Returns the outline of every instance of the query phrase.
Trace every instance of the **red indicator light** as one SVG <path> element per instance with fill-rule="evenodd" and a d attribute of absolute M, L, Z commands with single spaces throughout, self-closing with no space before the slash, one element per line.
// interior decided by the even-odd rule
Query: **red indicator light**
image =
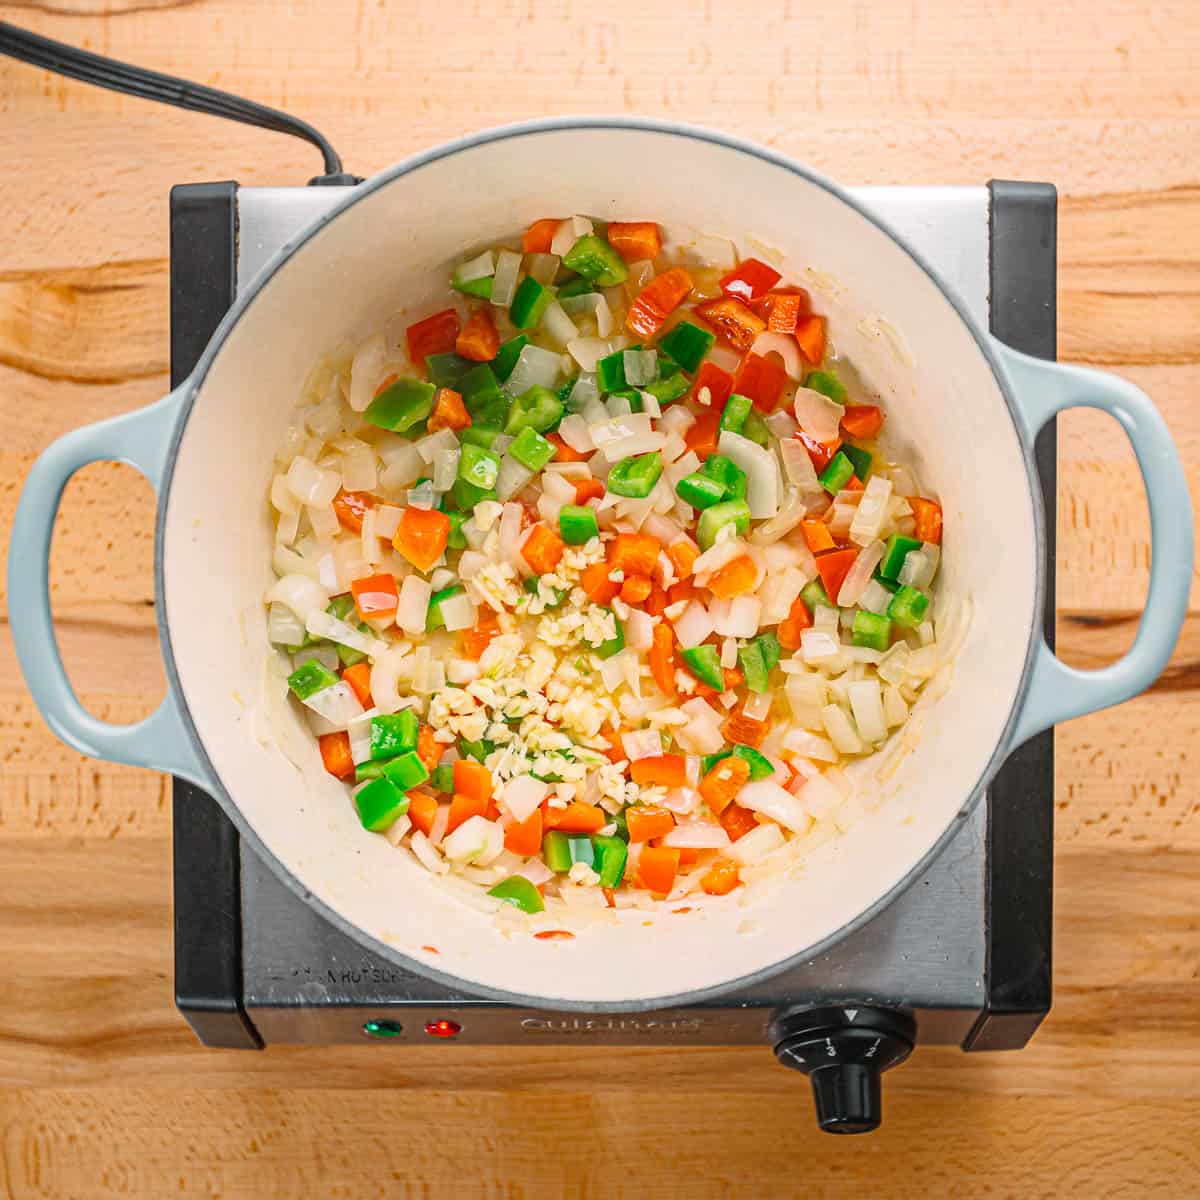
<path fill-rule="evenodd" d="M 441 1019 L 427 1022 L 424 1028 L 427 1035 L 439 1038 L 454 1038 L 461 1030 L 461 1025 L 451 1020 Z"/>

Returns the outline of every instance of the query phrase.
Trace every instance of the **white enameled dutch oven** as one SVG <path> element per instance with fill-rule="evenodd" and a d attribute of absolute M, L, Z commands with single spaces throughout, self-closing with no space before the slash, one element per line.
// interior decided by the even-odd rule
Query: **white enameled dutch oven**
<path fill-rule="evenodd" d="M 255 849 L 332 922 L 387 958 L 463 987 L 534 1006 L 619 1010 L 693 1002 L 812 955 L 868 918 L 936 853 L 1011 749 L 1054 723 L 1125 700 L 1150 684 L 1166 665 L 1184 618 L 1192 572 L 1192 510 L 1178 458 L 1162 418 L 1146 396 L 1120 378 L 1023 357 L 993 340 L 914 252 L 833 184 L 785 157 L 724 136 L 656 121 L 569 119 L 497 129 L 422 154 L 370 179 L 277 255 L 225 318 L 191 377 L 163 400 L 144 409 L 66 435 L 36 461 L 19 504 L 10 552 L 9 611 L 18 654 L 33 697 L 57 735 L 86 754 L 184 775 L 214 793 Z M 304 737 L 307 770 L 293 767 L 258 711 L 268 649 L 262 598 L 271 577 L 272 529 L 266 497 L 276 451 L 307 373 L 318 356 L 369 332 L 402 305 L 417 314 L 464 249 L 501 240 L 548 213 L 658 219 L 669 231 L 692 230 L 778 248 L 787 275 L 809 285 L 839 348 L 884 397 L 890 424 L 946 510 L 941 597 L 971 616 L 948 686 L 924 714 L 921 738 L 885 785 L 867 783 L 866 813 L 850 831 L 816 848 L 799 871 L 744 906 L 735 900 L 707 911 L 599 923 L 572 940 L 505 935 L 489 916 L 464 906 L 382 838 L 363 831 L 343 786 L 322 772 L 314 740 Z M 48 601 L 47 554 L 60 493 L 73 471 L 100 458 L 129 461 L 148 477 L 159 493 L 156 560 L 159 624 L 170 684 L 163 706 L 139 725 L 115 728 L 85 713 L 69 687 L 57 650 Z M 1125 659 L 1103 670 L 1083 673 L 1060 664 L 1042 640 L 1045 530 L 1031 448 L 1041 425 L 1073 404 L 1101 408 L 1122 423 L 1141 465 L 1154 529 L 1150 592 L 1135 644 Z"/>

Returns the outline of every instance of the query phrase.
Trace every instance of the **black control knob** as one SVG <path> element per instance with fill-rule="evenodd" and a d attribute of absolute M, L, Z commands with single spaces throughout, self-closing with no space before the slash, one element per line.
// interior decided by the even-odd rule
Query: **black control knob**
<path fill-rule="evenodd" d="M 849 1004 L 790 1012 L 776 1018 L 771 1027 L 778 1062 L 810 1076 L 820 1129 L 833 1133 L 860 1133 L 875 1130 L 881 1122 L 881 1073 L 904 1061 L 912 1051 L 916 1035 L 916 1025 L 909 1015 L 894 1010 Z"/>

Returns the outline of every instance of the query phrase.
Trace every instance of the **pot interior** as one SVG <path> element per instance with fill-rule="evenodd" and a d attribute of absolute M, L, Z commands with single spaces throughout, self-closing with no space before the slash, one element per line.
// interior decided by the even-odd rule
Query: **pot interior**
<path fill-rule="evenodd" d="M 905 878 L 968 804 L 997 749 L 1018 692 L 1035 614 L 1038 550 L 1026 453 L 984 352 L 937 285 L 886 233 L 823 185 L 748 149 L 677 130 L 597 125 L 535 128 L 461 146 L 410 166 L 365 193 L 285 260 L 245 307 L 199 385 L 165 500 L 162 598 L 178 685 L 232 813 L 298 887 L 384 951 L 473 985 L 552 1003 L 646 1005 L 698 989 L 710 989 L 783 963 L 839 932 Z M 708 912 L 644 914 L 567 941 L 503 935 L 488 916 L 465 907 L 381 838 L 362 830 L 343 786 L 322 772 L 315 742 L 286 704 L 269 717 L 262 702 L 267 646 L 262 596 L 271 579 L 272 530 L 266 499 L 275 452 L 312 363 L 406 311 L 415 321 L 445 296 L 434 288 L 464 252 L 510 235 L 538 217 L 579 212 L 607 219 L 656 219 L 679 241 L 702 233 L 730 239 L 743 255 L 778 250 L 786 277 L 808 286 L 837 347 L 884 398 L 895 449 L 917 464 L 924 487 L 942 497 L 945 531 L 940 603 L 969 616 L 956 664 L 942 691 L 921 704 L 920 735 L 911 751 L 859 770 L 861 815 L 847 832 L 812 849 L 785 878 Z"/>

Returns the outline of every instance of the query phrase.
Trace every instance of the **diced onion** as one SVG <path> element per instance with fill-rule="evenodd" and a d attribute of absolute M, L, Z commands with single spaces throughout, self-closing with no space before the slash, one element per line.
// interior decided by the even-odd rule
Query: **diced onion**
<path fill-rule="evenodd" d="M 304 705 L 339 730 L 345 730 L 350 720 L 362 713 L 362 707 L 349 684 L 339 680 L 338 682 L 313 694 L 303 701 Z"/>
<path fill-rule="evenodd" d="M 528 567 L 520 553 L 520 547 L 523 540 L 521 534 L 523 511 L 519 504 L 505 502 L 501 515 L 499 531 L 499 546 L 502 557 L 523 573 L 528 573 Z"/>
<path fill-rule="evenodd" d="M 745 784 L 738 793 L 736 800 L 740 806 L 767 816 L 796 833 L 805 833 L 811 824 L 811 817 L 800 800 L 770 778 Z"/>
<path fill-rule="evenodd" d="M 768 331 L 758 335 L 752 345 L 752 352 L 760 356 L 775 354 L 779 356 L 790 379 L 800 382 L 804 373 L 804 366 L 795 337 L 786 334 Z"/>
<path fill-rule="evenodd" d="M 564 346 L 578 336 L 578 329 L 570 317 L 557 300 L 552 300 L 546 309 L 542 321 L 542 330 L 555 342 Z"/>
<path fill-rule="evenodd" d="M 747 698 L 743 706 L 744 715 L 751 720 L 765 721 L 769 715 L 773 706 L 773 698 L 770 692 L 751 693 Z"/>
<path fill-rule="evenodd" d="M 383 332 L 378 332 L 370 336 L 359 345 L 352 359 L 348 400 L 351 410 L 362 413 L 371 403 L 387 362 L 387 345 Z"/>
<path fill-rule="evenodd" d="M 707 609 L 697 601 L 691 600 L 681 616 L 672 623 L 676 637 L 682 649 L 690 649 L 703 643 L 714 631 L 714 626 Z"/>
<path fill-rule="evenodd" d="M 756 520 L 770 518 L 778 513 L 782 486 L 778 461 L 773 453 L 740 435 L 727 430 L 720 433 L 719 452 L 729 458 L 747 474 L 746 502 L 750 510 L 750 516 Z"/>
<path fill-rule="evenodd" d="M 560 222 L 556 229 L 551 244 L 551 253 L 560 257 L 565 256 L 580 238 L 592 233 L 593 227 L 591 221 L 584 217 L 574 216 Z"/>
<path fill-rule="evenodd" d="M 822 720 L 827 733 L 834 746 L 841 754 L 860 754 L 864 747 L 849 717 L 842 708 L 835 704 L 828 704 L 822 711 Z"/>
<path fill-rule="evenodd" d="M 424 633 L 426 625 L 428 607 L 432 592 L 432 585 L 415 575 L 409 575 L 403 580 L 399 592 L 399 599 L 396 616 L 396 624 L 407 633 L 415 635 Z"/>
<path fill-rule="evenodd" d="M 506 249 L 501 249 L 497 254 L 490 301 L 494 306 L 508 308 L 516 291 L 521 264 L 521 255 Z"/>
<path fill-rule="evenodd" d="M 724 746 L 725 740 L 721 730 L 721 720 L 713 710 L 703 699 L 696 698 L 683 704 L 680 709 L 688 718 L 687 725 L 675 728 L 675 736 L 683 750 L 696 754 L 708 754 L 717 752 Z"/>
<path fill-rule="evenodd" d="M 494 275 L 495 271 L 495 254 L 490 250 L 486 250 L 478 256 L 463 263 L 454 271 L 455 281 L 464 283 Z"/>
<path fill-rule="evenodd" d="M 336 472 L 319 468 L 305 456 L 299 455 L 293 459 L 286 476 L 288 488 L 297 501 L 310 507 L 321 507 L 330 505 L 341 486 L 341 476 Z"/>
<path fill-rule="evenodd" d="M 357 765 L 371 759 L 371 718 L 379 712 L 373 708 L 362 713 L 348 722 L 347 729 L 350 745 L 352 760 Z"/>
<path fill-rule="evenodd" d="M 840 435 L 840 424 L 845 412 L 844 406 L 815 390 L 801 387 L 797 389 L 794 401 L 794 410 L 797 422 L 808 435 L 819 441 L 830 443 L 836 441 Z"/>
<path fill-rule="evenodd" d="M 731 845 L 731 839 L 723 827 L 715 821 L 701 820 L 682 821 L 662 837 L 661 845 L 685 849 L 723 849 Z"/>
<path fill-rule="evenodd" d="M 792 728 L 785 737 L 783 744 L 785 749 L 793 753 L 812 760 L 831 763 L 838 761 L 838 753 L 828 739 L 799 728 Z"/>
<path fill-rule="evenodd" d="M 533 478 L 535 473 L 510 455 L 505 455 L 501 462 L 495 486 L 498 498 L 502 501 L 509 500 L 525 488 Z"/>
<path fill-rule="evenodd" d="M 891 593 L 876 579 L 872 578 L 857 601 L 858 605 L 867 612 L 884 615 L 891 600 Z"/>
<path fill-rule="evenodd" d="M 609 338 L 614 327 L 612 311 L 603 293 L 595 292 L 565 298 L 560 302 L 567 313 L 573 315 L 591 312 L 596 322 L 596 331 L 600 338 Z"/>
<path fill-rule="evenodd" d="M 371 656 L 376 656 L 386 649 L 386 643 L 323 611 L 315 611 L 310 613 L 306 621 L 307 631 L 315 637 L 325 638 L 338 644 Z"/>
<path fill-rule="evenodd" d="M 413 443 L 405 443 L 384 456 L 386 466 L 380 477 L 380 484 L 388 491 L 396 492 L 406 487 L 422 474 L 424 467 L 424 461 Z"/>
<path fill-rule="evenodd" d="M 891 481 L 883 476 L 875 475 L 870 478 L 860 500 L 849 528 L 849 537 L 852 542 L 864 546 L 879 537 L 880 532 L 888 516 L 892 489 Z"/>
<path fill-rule="evenodd" d="M 482 816 L 476 815 L 469 818 L 451 833 L 445 836 L 442 842 L 442 849 L 447 858 L 456 862 L 469 862 L 481 866 L 486 866 L 500 855 L 504 848 L 504 833 L 498 822 L 488 820 Z"/>
<path fill-rule="evenodd" d="M 511 779 L 503 785 L 497 800 L 509 813 L 517 823 L 523 823 L 537 810 L 549 793 L 548 785 L 530 775 L 521 775 Z"/>
<path fill-rule="evenodd" d="M 435 490 L 442 492 L 450 490 L 456 479 L 461 450 L 458 446 L 444 450 L 440 450 L 434 460 L 433 467 L 432 485 Z"/>
<path fill-rule="evenodd" d="M 643 414 L 630 414 L 617 418 L 609 417 L 601 421 L 589 424 L 589 434 L 594 445 L 602 450 L 612 443 L 619 443 L 653 434 L 650 416 Z"/>
<path fill-rule="evenodd" d="M 265 598 L 268 604 L 282 604 L 292 611 L 301 622 L 306 622 L 310 614 L 323 611 L 328 607 L 330 600 L 330 593 L 313 579 L 307 576 L 298 574 L 287 574 L 275 582 L 267 592 Z M 304 639 L 300 638 L 292 644 L 297 644 Z"/>
<path fill-rule="evenodd" d="M 431 510 L 435 503 L 434 487 L 431 480 L 427 479 L 407 491 L 406 499 L 408 506 L 416 509 Z"/>
<path fill-rule="evenodd" d="M 751 544 L 763 546 L 773 544 L 790 532 L 805 518 L 807 506 L 804 498 L 799 490 L 789 489 L 785 504 L 776 515 L 755 528 L 750 535 Z"/>
<path fill-rule="evenodd" d="M 599 400 L 599 393 L 595 375 L 584 372 L 578 376 L 566 401 L 566 406 L 570 413 L 577 414 L 584 412 L 589 403 Z"/>
<path fill-rule="evenodd" d="M 567 351 L 579 365 L 582 371 L 590 373 L 595 372 L 600 359 L 606 357 L 611 351 L 610 342 L 603 337 L 576 337 L 566 344 Z"/>
<path fill-rule="evenodd" d="M 305 639 L 305 624 L 290 607 L 280 602 L 270 603 L 268 611 L 267 631 L 268 639 L 273 645 L 288 646 L 299 646 Z M 313 582 L 306 578 L 302 581 L 307 584 Z"/>
<path fill-rule="evenodd" d="M 562 420 L 558 431 L 564 442 L 573 450 L 581 454 L 591 453 L 595 448 L 590 435 L 587 423 L 579 413 L 572 413 Z"/>
<path fill-rule="evenodd" d="M 605 407 L 610 417 L 616 418 L 632 414 L 632 406 L 629 398 L 624 395 L 613 394 L 607 397 L 604 402 Z"/>
<path fill-rule="evenodd" d="M 525 261 L 528 275 L 544 286 L 548 286 L 552 284 L 560 265 L 560 255 L 534 252 L 527 255 Z"/>
<path fill-rule="evenodd" d="M 270 499 L 274 508 L 282 514 L 297 514 L 300 509 L 300 503 L 290 490 L 287 484 L 287 477 L 281 474 L 277 474 L 273 477 L 270 493 Z"/>
<path fill-rule="evenodd" d="M 627 384 L 633 387 L 639 387 L 654 381 L 658 371 L 656 350 L 624 350 L 623 355 L 623 366 Z"/>
<path fill-rule="evenodd" d="M 772 436 L 779 440 L 793 439 L 798 427 L 792 415 L 785 409 L 780 408 L 765 418 L 765 423 Z"/>
<path fill-rule="evenodd" d="M 867 743 L 880 743 L 887 737 L 887 728 L 883 709 L 881 688 L 877 679 L 866 679 L 849 685 L 848 690 L 850 705 L 859 734 Z"/>
<path fill-rule="evenodd" d="M 440 606 L 445 627 L 448 632 L 454 632 L 472 627 L 476 621 L 476 607 L 468 595 L 464 593 L 458 593 L 442 601 Z"/>
<path fill-rule="evenodd" d="M 824 491 L 810 457 L 803 444 L 797 438 L 788 438 L 780 441 L 778 449 L 783 463 L 784 473 L 791 484 L 800 490 L 801 494 L 806 496 L 823 495 Z"/>
<path fill-rule="evenodd" d="M 761 825 L 751 830 L 736 841 L 728 848 L 727 854 L 741 865 L 748 865 L 760 860 L 784 844 L 784 836 L 778 825 L 771 823 Z"/>
<path fill-rule="evenodd" d="M 558 381 L 562 367 L 562 356 L 539 346 L 529 344 L 523 347 L 511 374 L 505 384 L 506 389 L 512 396 L 520 396 L 534 386 L 554 388 Z"/>
<path fill-rule="evenodd" d="M 801 637 L 801 655 L 804 662 L 811 664 L 820 664 L 836 657 L 840 650 L 840 643 L 836 635 L 814 628 L 802 630 Z"/>
<path fill-rule="evenodd" d="M 918 550 L 911 551 L 906 555 L 900 570 L 898 579 L 901 584 L 921 588 L 929 587 L 936 572 L 938 561 L 938 547 L 925 544 Z"/>
<path fill-rule="evenodd" d="M 297 669 L 307 662 L 315 660 L 328 669 L 335 672 L 340 670 L 340 660 L 335 646 L 327 643 L 321 643 L 316 645 L 305 647 L 297 652 L 293 657 L 293 669 Z"/>
<path fill-rule="evenodd" d="M 865 547 L 858 554 L 847 573 L 836 598 L 839 607 L 848 607 L 856 604 L 870 581 L 876 568 L 883 557 L 884 543 L 877 539 Z"/>
<path fill-rule="evenodd" d="M 654 623 L 650 615 L 639 609 L 631 609 L 628 617 L 624 622 L 624 631 L 626 642 L 630 649 L 639 652 L 648 650 L 652 644 Z"/>

